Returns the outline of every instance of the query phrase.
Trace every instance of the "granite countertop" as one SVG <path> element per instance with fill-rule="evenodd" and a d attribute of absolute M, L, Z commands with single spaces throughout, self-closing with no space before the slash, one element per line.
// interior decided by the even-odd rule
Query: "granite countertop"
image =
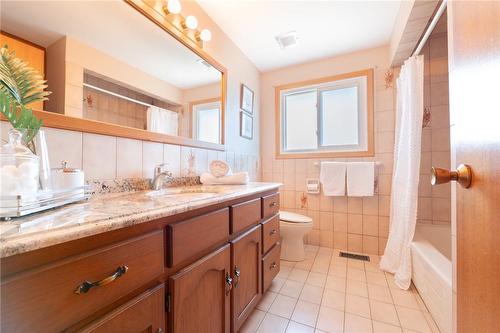
<path fill-rule="evenodd" d="M 206 186 L 202 185 L 170 188 L 163 192 L 145 191 L 105 194 L 94 198 L 86 202 L 73 204 L 49 211 L 7 221 L 0 221 L 0 258 L 6 257 L 109 231 L 138 224 L 173 215 L 253 194 L 278 188 L 281 184 L 273 183 L 261 183 L 256 182 L 246 185 L 228 185 Z"/>

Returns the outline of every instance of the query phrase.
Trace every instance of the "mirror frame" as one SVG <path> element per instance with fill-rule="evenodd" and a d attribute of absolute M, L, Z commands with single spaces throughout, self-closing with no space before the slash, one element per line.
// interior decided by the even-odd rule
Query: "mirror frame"
<path fill-rule="evenodd" d="M 125 126 L 86 119 L 67 116 L 62 114 L 39 110 L 33 110 L 33 113 L 39 118 L 43 120 L 43 127 L 54 128 L 91 133 L 120 137 L 171 144 L 215 150 L 225 151 L 225 118 L 227 87 L 227 69 L 219 63 L 188 37 L 183 34 L 152 7 L 142 0 L 122 0 L 142 14 L 153 23 L 157 25 L 193 52 L 209 63 L 221 73 L 221 144 L 200 141 L 185 137 L 168 135 Z M 6 119 L 2 116 L 2 120 Z"/>

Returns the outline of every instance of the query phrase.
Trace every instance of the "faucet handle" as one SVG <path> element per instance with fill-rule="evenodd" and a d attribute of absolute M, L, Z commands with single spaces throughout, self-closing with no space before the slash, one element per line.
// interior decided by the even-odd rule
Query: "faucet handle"
<path fill-rule="evenodd" d="M 170 164 L 168 163 L 162 163 L 155 166 L 155 167 L 154 171 L 155 175 L 160 174 L 160 173 L 165 171 L 165 167 Z"/>

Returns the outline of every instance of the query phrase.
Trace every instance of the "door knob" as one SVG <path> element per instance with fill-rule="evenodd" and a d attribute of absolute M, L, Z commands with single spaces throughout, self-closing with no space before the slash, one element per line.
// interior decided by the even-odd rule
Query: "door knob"
<path fill-rule="evenodd" d="M 471 184 L 472 178 L 472 171 L 469 165 L 464 164 L 460 164 L 457 169 L 452 171 L 440 168 L 431 167 L 431 184 L 435 185 L 447 183 L 451 181 L 457 181 L 461 186 L 465 188 L 469 188 Z"/>

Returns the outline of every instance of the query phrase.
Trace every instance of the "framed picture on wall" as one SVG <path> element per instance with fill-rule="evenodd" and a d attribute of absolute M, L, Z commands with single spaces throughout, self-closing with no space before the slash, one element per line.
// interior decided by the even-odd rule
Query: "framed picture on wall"
<path fill-rule="evenodd" d="M 249 139 L 253 139 L 253 117 L 245 112 L 241 111 L 240 114 L 240 136 Z"/>
<path fill-rule="evenodd" d="M 253 114 L 253 110 L 254 92 L 244 84 L 241 84 L 240 99 L 240 108 L 244 111 L 250 114 Z"/>

